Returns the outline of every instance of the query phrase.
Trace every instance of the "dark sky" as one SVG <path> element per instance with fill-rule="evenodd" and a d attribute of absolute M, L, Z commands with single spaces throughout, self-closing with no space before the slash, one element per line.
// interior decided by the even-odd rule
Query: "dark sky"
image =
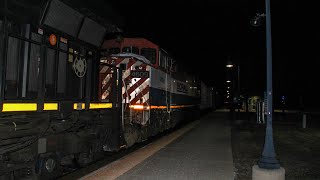
<path fill-rule="evenodd" d="M 266 60 L 265 37 L 265 25 L 254 27 L 250 25 L 250 19 L 254 17 L 257 12 L 261 13 L 265 11 L 264 1 L 258 0 L 189 0 L 153 1 L 149 0 L 131 1 L 125 0 L 121 1 L 115 0 L 107 0 L 123 18 L 124 22 L 122 27 L 126 36 L 133 37 L 144 37 L 158 44 L 163 48 L 170 52 L 179 63 L 184 65 L 189 72 L 199 75 L 205 81 L 219 89 L 225 88 L 226 72 L 225 65 L 228 59 L 240 65 L 240 76 L 241 88 L 246 90 L 250 94 L 262 95 L 266 85 Z M 319 15 L 315 1 L 281 0 L 271 0 L 273 67 L 273 81 L 274 97 L 277 101 L 281 95 L 286 95 L 293 104 L 298 102 L 299 96 L 303 96 L 306 103 L 315 105 L 320 100 L 319 95 L 320 89 L 318 84 L 319 80 L 320 64 L 319 27 Z"/>

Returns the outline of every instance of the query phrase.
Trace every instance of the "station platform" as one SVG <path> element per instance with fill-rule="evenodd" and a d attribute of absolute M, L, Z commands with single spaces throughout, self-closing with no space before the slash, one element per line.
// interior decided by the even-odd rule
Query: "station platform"
<path fill-rule="evenodd" d="M 191 180 L 195 179 L 200 180 L 234 180 L 234 172 L 231 143 L 231 129 L 229 121 L 225 113 L 217 112 L 211 112 L 196 121 L 194 121 L 172 133 L 136 151 L 81 178 L 81 180 L 109 180 L 113 179 L 120 180 L 156 180 Z"/>

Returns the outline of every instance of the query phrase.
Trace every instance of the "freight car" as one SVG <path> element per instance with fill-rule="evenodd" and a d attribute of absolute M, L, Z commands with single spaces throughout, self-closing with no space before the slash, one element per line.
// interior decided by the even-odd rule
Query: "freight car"
<path fill-rule="evenodd" d="M 114 25 L 101 23 L 98 18 L 84 14 L 77 10 L 58 0 L 40 1 L 44 4 L 27 3 L 5 0 L 0 2 L 0 150 L 0 179 L 53 179 L 60 176 L 65 167 L 71 168 L 85 166 L 96 159 L 103 157 L 103 146 L 118 148 L 121 137 L 118 123 L 121 103 L 118 99 L 116 80 L 112 84 L 115 88 L 110 102 L 101 102 L 99 98 L 99 80 L 100 48 L 106 33 L 119 31 Z"/>
<path fill-rule="evenodd" d="M 119 30 L 113 26 L 106 26 L 83 14 L 57 0 L 51 0 L 46 3 L 38 23 L 14 17 L 10 10 L 10 1 L 6 1 L 3 7 L 8 10 L 0 15 L 0 149 L 0 179 L 54 179 L 62 174 L 63 170 L 67 168 L 82 167 L 104 157 L 105 151 L 114 152 L 131 146 L 178 125 L 199 117 L 200 108 L 210 108 L 210 104 L 202 105 L 201 96 L 207 96 L 208 91 L 201 92 L 201 81 L 196 77 L 179 71 L 177 64 L 169 54 L 157 45 L 143 38 L 120 38 L 104 40 L 105 33 Z M 14 10 L 20 9 L 14 6 Z"/>

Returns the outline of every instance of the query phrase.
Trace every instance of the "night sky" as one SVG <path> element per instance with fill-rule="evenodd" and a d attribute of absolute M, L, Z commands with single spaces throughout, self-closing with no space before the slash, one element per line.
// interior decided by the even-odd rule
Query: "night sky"
<path fill-rule="evenodd" d="M 265 6 L 264 1 L 256 0 L 199 0 L 153 1 L 147 0 L 133 1 L 125 0 L 121 1 L 115 0 L 108 0 L 107 3 L 112 5 L 112 9 L 118 13 L 123 20 L 121 27 L 124 31 L 123 35 L 129 37 L 144 37 L 159 45 L 173 55 L 179 64 L 183 64 L 187 71 L 200 76 L 203 81 L 219 90 L 224 91 L 227 71 L 225 66 L 229 58 L 233 63 L 240 64 L 240 75 L 241 89 L 251 95 L 262 95 L 266 87 L 266 60 L 265 37 L 265 20 L 261 27 L 254 27 L 250 25 L 250 21 L 256 14 L 265 12 Z M 319 107 L 320 98 L 319 77 L 320 67 L 319 42 L 320 38 L 319 15 L 315 1 L 281 0 L 271 0 L 273 67 L 273 78 L 274 100 L 276 104 L 282 95 L 286 96 L 288 104 L 297 105 L 301 96 L 306 107 Z"/>

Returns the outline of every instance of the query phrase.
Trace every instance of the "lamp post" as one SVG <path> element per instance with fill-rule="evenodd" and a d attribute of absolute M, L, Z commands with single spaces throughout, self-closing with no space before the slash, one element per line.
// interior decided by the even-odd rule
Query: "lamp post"
<path fill-rule="evenodd" d="M 270 0 L 266 0 L 266 39 L 267 61 L 267 120 L 266 131 L 264 147 L 263 152 L 258 164 L 260 168 L 269 169 L 279 169 L 280 165 L 276 157 L 273 140 L 272 117 L 273 119 L 273 97 L 272 76 L 272 54 L 271 33 L 271 25 L 270 4 Z"/>
<path fill-rule="evenodd" d="M 227 90 L 227 98 L 230 104 L 230 111 L 232 115 L 234 110 L 233 103 L 233 99 L 232 101 L 233 97 L 232 86 L 233 81 L 230 80 L 226 80 Z"/>
<path fill-rule="evenodd" d="M 272 57 L 271 34 L 271 25 L 270 4 L 270 0 L 265 0 L 266 8 L 266 39 L 267 61 L 267 123 L 266 128 L 265 141 L 263 150 L 262 155 L 257 165 L 252 166 L 252 180 L 261 180 L 268 179 L 281 180 L 285 180 L 285 172 L 284 168 L 280 167 L 280 165 L 276 157 L 273 140 L 272 118 L 273 110 L 273 104 L 272 99 L 273 95 L 272 86 Z M 251 22 L 257 23 L 260 18 L 256 18 L 256 19 Z"/>
<path fill-rule="evenodd" d="M 233 122 L 234 118 L 234 100 L 233 102 L 234 94 L 234 85 L 233 72 L 232 70 L 233 64 L 229 63 L 226 65 L 227 69 L 227 78 L 226 82 L 227 88 L 227 98 L 230 103 L 230 118 Z"/>
<path fill-rule="evenodd" d="M 266 61 L 267 67 L 267 119 L 265 139 L 262 155 L 257 165 L 253 166 L 252 179 L 260 179 L 263 177 L 262 179 L 266 179 L 266 177 L 273 179 L 285 179 L 285 171 L 280 165 L 276 157 L 274 146 L 273 137 L 272 121 L 273 109 L 273 98 L 272 75 L 272 55 L 271 32 L 271 23 L 270 4 L 270 0 L 265 0 L 266 10 L 266 14 L 257 15 L 250 23 L 254 26 L 258 26 L 260 23 L 261 17 L 266 17 L 266 47 L 267 63 Z"/>
<path fill-rule="evenodd" d="M 239 119 L 240 107 L 240 66 L 241 65 L 237 64 L 237 96 L 238 110 L 238 117 Z"/>
<path fill-rule="evenodd" d="M 237 97 L 236 95 L 238 104 L 239 106 L 240 92 L 240 65 L 238 64 L 236 65 L 237 71 Z M 226 65 L 226 67 L 232 69 L 233 72 L 233 69 L 235 65 L 233 64 L 229 61 Z M 239 116 L 240 109 L 238 106 L 238 114 Z M 233 74 L 235 73 L 232 73 L 232 77 L 233 77 Z M 234 79 L 234 78 L 231 78 L 233 79 Z"/>
<path fill-rule="evenodd" d="M 272 54 L 271 33 L 271 26 L 270 5 L 270 0 L 266 0 L 266 37 L 267 59 L 267 122 L 265 140 L 262 155 L 260 159 L 258 164 L 260 168 L 267 169 L 279 169 L 280 165 L 277 159 L 276 158 L 276 154 L 274 149 L 273 136 L 272 122 L 273 108 L 273 103 L 272 99 L 273 95 L 272 80 Z"/>

